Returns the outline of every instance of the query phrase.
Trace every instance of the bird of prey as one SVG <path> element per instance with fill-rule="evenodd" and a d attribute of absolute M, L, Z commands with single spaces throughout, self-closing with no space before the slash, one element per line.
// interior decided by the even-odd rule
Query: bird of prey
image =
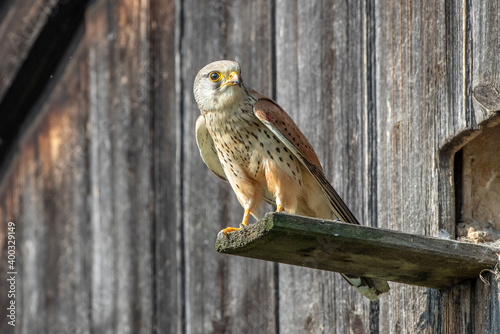
<path fill-rule="evenodd" d="M 227 227 L 220 232 L 225 235 L 247 225 L 250 213 L 258 219 L 258 209 L 263 200 L 275 205 L 278 212 L 284 211 L 288 213 L 325 219 L 339 219 L 347 223 L 360 224 L 325 177 L 319 160 L 312 146 L 287 113 L 273 100 L 260 94 L 246 86 L 242 80 L 240 66 L 236 61 L 222 60 L 208 64 L 199 71 L 194 82 L 194 95 L 201 113 L 196 123 L 196 139 L 202 159 L 208 167 L 216 176 L 230 184 L 244 210 L 243 220 L 240 227 Z M 344 278 L 360 292 L 371 300 L 377 300 L 378 295 L 389 290 L 387 282 L 380 280 L 343 274 Z"/>

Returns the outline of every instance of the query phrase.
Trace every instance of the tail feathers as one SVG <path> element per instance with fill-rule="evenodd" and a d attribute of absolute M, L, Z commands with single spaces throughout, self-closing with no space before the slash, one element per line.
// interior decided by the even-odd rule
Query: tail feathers
<path fill-rule="evenodd" d="M 344 222 L 359 225 L 359 223 L 347 206 L 326 178 L 320 166 L 312 163 L 299 154 L 296 156 L 303 163 L 315 180 L 328 200 L 328 202 L 333 218 L 336 218 Z M 360 277 L 353 275 L 341 274 L 355 289 L 372 301 L 378 300 L 378 295 L 389 291 L 389 286 L 386 281 L 372 278 Z M 314 216 L 319 216 L 316 211 Z"/>
<path fill-rule="evenodd" d="M 351 285 L 359 292 L 372 301 L 378 301 L 378 295 L 389 291 L 389 286 L 387 282 L 382 280 L 370 278 L 354 276 L 355 275 L 340 274 L 345 278 L 347 282 Z"/>

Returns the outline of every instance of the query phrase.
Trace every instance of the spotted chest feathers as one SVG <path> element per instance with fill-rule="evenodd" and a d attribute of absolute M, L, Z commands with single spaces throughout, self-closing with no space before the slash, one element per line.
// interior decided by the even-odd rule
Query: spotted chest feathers
<path fill-rule="evenodd" d="M 233 188 L 238 194 L 238 190 L 242 191 L 242 184 L 266 184 L 268 192 L 276 199 L 277 203 L 285 206 L 286 211 L 293 212 L 296 206 L 296 199 L 287 199 L 286 193 L 298 193 L 303 184 L 302 176 L 303 170 L 300 163 L 272 131 L 259 121 L 253 112 L 253 103 L 247 103 L 243 105 L 222 111 L 209 112 L 205 114 L 207 128 L 214 142 L 219 159 Z M 253 188 L 252 192 L 259 191 Z"/>

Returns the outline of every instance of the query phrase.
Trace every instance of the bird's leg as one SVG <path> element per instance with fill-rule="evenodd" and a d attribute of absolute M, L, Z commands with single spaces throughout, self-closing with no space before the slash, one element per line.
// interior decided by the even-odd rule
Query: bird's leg
<path fill-rule="evenodd" d="M 250 213 L 250 208 L 245 208 L 243 219 L 241 225 L 240 223 L 240 227 L 245 226 L 249 225 L 248 224 L 248 221 Z"/>
<path fill-rule="evenodd" d="M 262 200 L 262 190 L 260 186 L 256 183 L 251 181 L 251 180 L 246 183 L 241 183 L 242 180 L 239 180 L 240 184 L 239 186 L 235 184 L 233 188 L 237 195 L 238 200 L 244 209 L 244 213 L 242 221 L 238 228 L 234 227 L 228 227 L 220 231 L 219 234 L 226 235 L 231 232 L 236 231 L 248 225 L 249 215 L 260 207 L 259 206 Z M 230 178 L 229 177 L 231 183 L 231 175 L 229 172 Z"/>
<path fill-rule="evenodd" d="M 284 206 L 281 199 L 281 195 L 280 197 L 278 192 L 277 194 L 276 197 L 276 206 L 277 204 L 276 212 L 283 212 L 284 210 Z"/>

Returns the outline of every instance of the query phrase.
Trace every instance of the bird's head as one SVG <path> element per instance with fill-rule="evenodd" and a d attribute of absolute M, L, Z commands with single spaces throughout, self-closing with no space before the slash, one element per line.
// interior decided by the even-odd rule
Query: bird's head
<path fill-rule="evenodd" d="M 211 111 L 222 110 L 242 101 L 246 93 L 241 76 L 240 66 L 237 62 L 228 60 L 223 60 L 209 63 L 199 71 L 194 82 L 194 96 L 200 110 L 205 111 Z"/>

